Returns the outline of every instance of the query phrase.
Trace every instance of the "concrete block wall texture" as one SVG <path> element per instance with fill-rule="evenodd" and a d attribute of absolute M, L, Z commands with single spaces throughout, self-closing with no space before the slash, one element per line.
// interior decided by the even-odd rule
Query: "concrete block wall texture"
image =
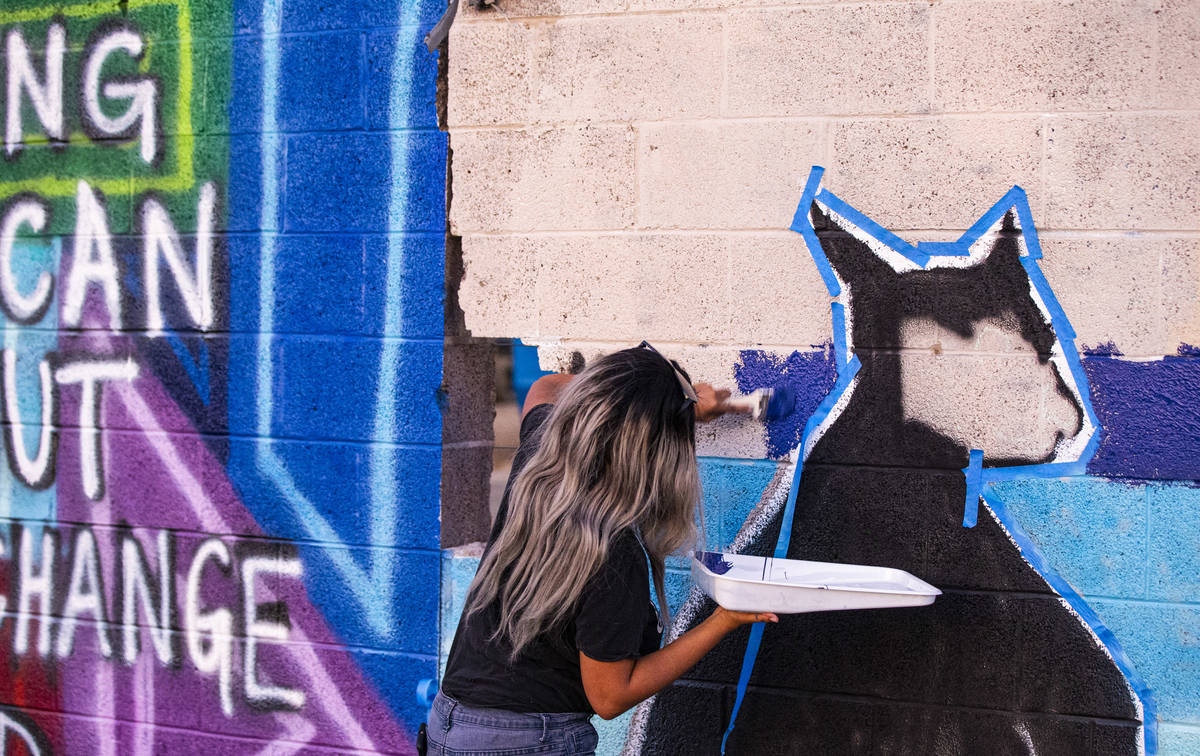
<path fill-rule="evenodd" d="M 450 37 L 448 119 L 453 157 L 452 233 L 461 236 L 463 269 L 459 298 L 470 333 L 538 344 L 544 367 L 650 340 L 704 380 L 748 390 L 788 381 L 802 397 L 796 417 L 763 428 L 728 419 L 701 429 L 708 520 L 728 524 L 707 536 L 710 546 L 771 553 L 792 468 L 785 460 L 854 352 L 864 364 L 849 407 L 806 460 L 789 555 L 901 566 L 947 589 L 935 608 L 921 614 L 815 616 L 767 630 L 730 745 L 737 752 L 874 752 L 900 746 L 931 753 L 981 741 L 1020 750 L 1024 731 L 1040 752 L 1191 753 L 1200 734 L 1194 581 L 1200 413 L 1200 202 L 1199 13 L 1188 0 L 1097 2 L 760 2 L 756 0 L 501 0 L 495 10 L 465 9 Z M 857 269 L 843 301 L 851 320 L 841 349 L 814 250 L 791 227 L 812 165 L 825 167 L 819 186 L 930 254 L 942 254 L 1015 185 L 1022 186 L 1030 215 L 1001 227 L 994 269 L 977 262 L 976 278 L 933 271 L 898 281 L 876 263 Z M 730 717 L 748 638 L 741 634 L 634 719 L 625 751 L 716 753 Z M 975 529 L 961 527 L 970 448 L 984 450 L 984 470 L 1022 460 L 1032 476 L 992 484 Z M 1075 453 L 1074 468 L 1045 479 L 1057 437 L 1082 439 L 1091 412 L 1098 444 Z M 1022 309 L 1039 274 L 1064 313 L 1056 324 Z M 1033 233 L 1043 253 L 1004 273 L 1005 246 Z M 1045 360 L 1054 345 L 1080 358 L 1073 396 L 1055 383 L 1067 368 Z M 979 626 L 973 662 L 955 653 L 967 626 Z M 901 648 L 913 667 L 881 659 L 879 644 Z M 824 250 L 844 228 L 836 217 L 820 228 Z M 688 593 L 681 563 L 672 572 L 678 600 Z M 746 486 L 738 462 L 760 471 Z M 693 599 L 678 630 L 703 608 Z"/>
<path fill-rule="evenodd" d="M 195 0 L 61 2 L 7 0 L 0 9 L 4 56 L 6 159 L 2 168 L 5 464 L 0 475 L 0 619 L 0 751 L 7 753 L 412 753 L 415 727 L 426 715 L 415 694 L 418 681 L 437 677 L 440 550 L 446 137 L 436 128 L 436 59 L 420 42 L 443 8 L 438 2 Z M 472 419 L 455 414 L 450 433 L 464 434 Z"/>

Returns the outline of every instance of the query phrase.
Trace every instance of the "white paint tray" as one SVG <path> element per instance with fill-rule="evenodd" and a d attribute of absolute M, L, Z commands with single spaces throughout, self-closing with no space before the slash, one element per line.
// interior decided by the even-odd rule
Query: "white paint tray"
<path fill-rule="evenodd" d="M 702 590 L 724 608 L 737 611 L 789 614 L 821 611 L 886 608 L 929 605 L 942 593 L 939 589 L 902 570 L 882 567 L 785 559 L 704 551 L 694 553 L 691 570 L 693 579 Z"/>

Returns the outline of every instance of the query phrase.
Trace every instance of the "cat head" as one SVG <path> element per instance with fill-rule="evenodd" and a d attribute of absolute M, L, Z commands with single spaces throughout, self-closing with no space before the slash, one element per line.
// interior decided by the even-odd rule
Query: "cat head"
<path fill-rule="evenodd" d="M 1041 253 L 1025 193 L 1015 186 L 955 242 L 909 244 L 820 185 L 821 169 L 814 168 L 792 228 L 803 235 L 831 295 L 836 355 L 843 389 L 887 395 L 875 404 L 879 433 L 899 433 L 915 424 L 933 431 L 961 448 L 982 450 L 989 467 L 1055 466 L 1056 474 L 1071 474 L 1093 455 L 1098 424 L 1090 405 L 1087 382 L 1073 344 L 1074 334 L 1038 265 Z M 830 403 L 830 416 L 848 403 L 842 398 Z M 818 424 L 829 425 L 833 417 L 818 418 Z"/>

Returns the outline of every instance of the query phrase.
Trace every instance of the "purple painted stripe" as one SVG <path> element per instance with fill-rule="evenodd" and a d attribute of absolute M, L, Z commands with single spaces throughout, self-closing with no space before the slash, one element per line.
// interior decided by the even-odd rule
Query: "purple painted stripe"
<path fill-rule="evenodd" d="M 1082 361 L 1090 384 L 1093 404 L 1102 426 L 1099 450 L 1088 466 L 1088 473 L 1106 476 L 1155 479 L 1200 480 L 1200 358 L 1200 350 L 1187 345 L 1180 346 L 1179 354 L 1148 362 L 1135 362 L 1114 358 L 1121 353 L 1110 346 L 1092 352 Z"/>

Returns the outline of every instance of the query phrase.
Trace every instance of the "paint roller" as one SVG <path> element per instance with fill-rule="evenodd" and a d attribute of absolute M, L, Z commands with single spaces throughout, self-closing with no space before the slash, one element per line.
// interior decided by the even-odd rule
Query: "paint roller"
<path fill-rule="evenodd" d="M 773 421 L 781 419 L 791 414 L 795 409 L 796 400 L 794 391 L 785 386 L 759 389 L 743 397 L 727 399 L 727 405 L 731 408 L 747 410 L 755 420 Z"/>

